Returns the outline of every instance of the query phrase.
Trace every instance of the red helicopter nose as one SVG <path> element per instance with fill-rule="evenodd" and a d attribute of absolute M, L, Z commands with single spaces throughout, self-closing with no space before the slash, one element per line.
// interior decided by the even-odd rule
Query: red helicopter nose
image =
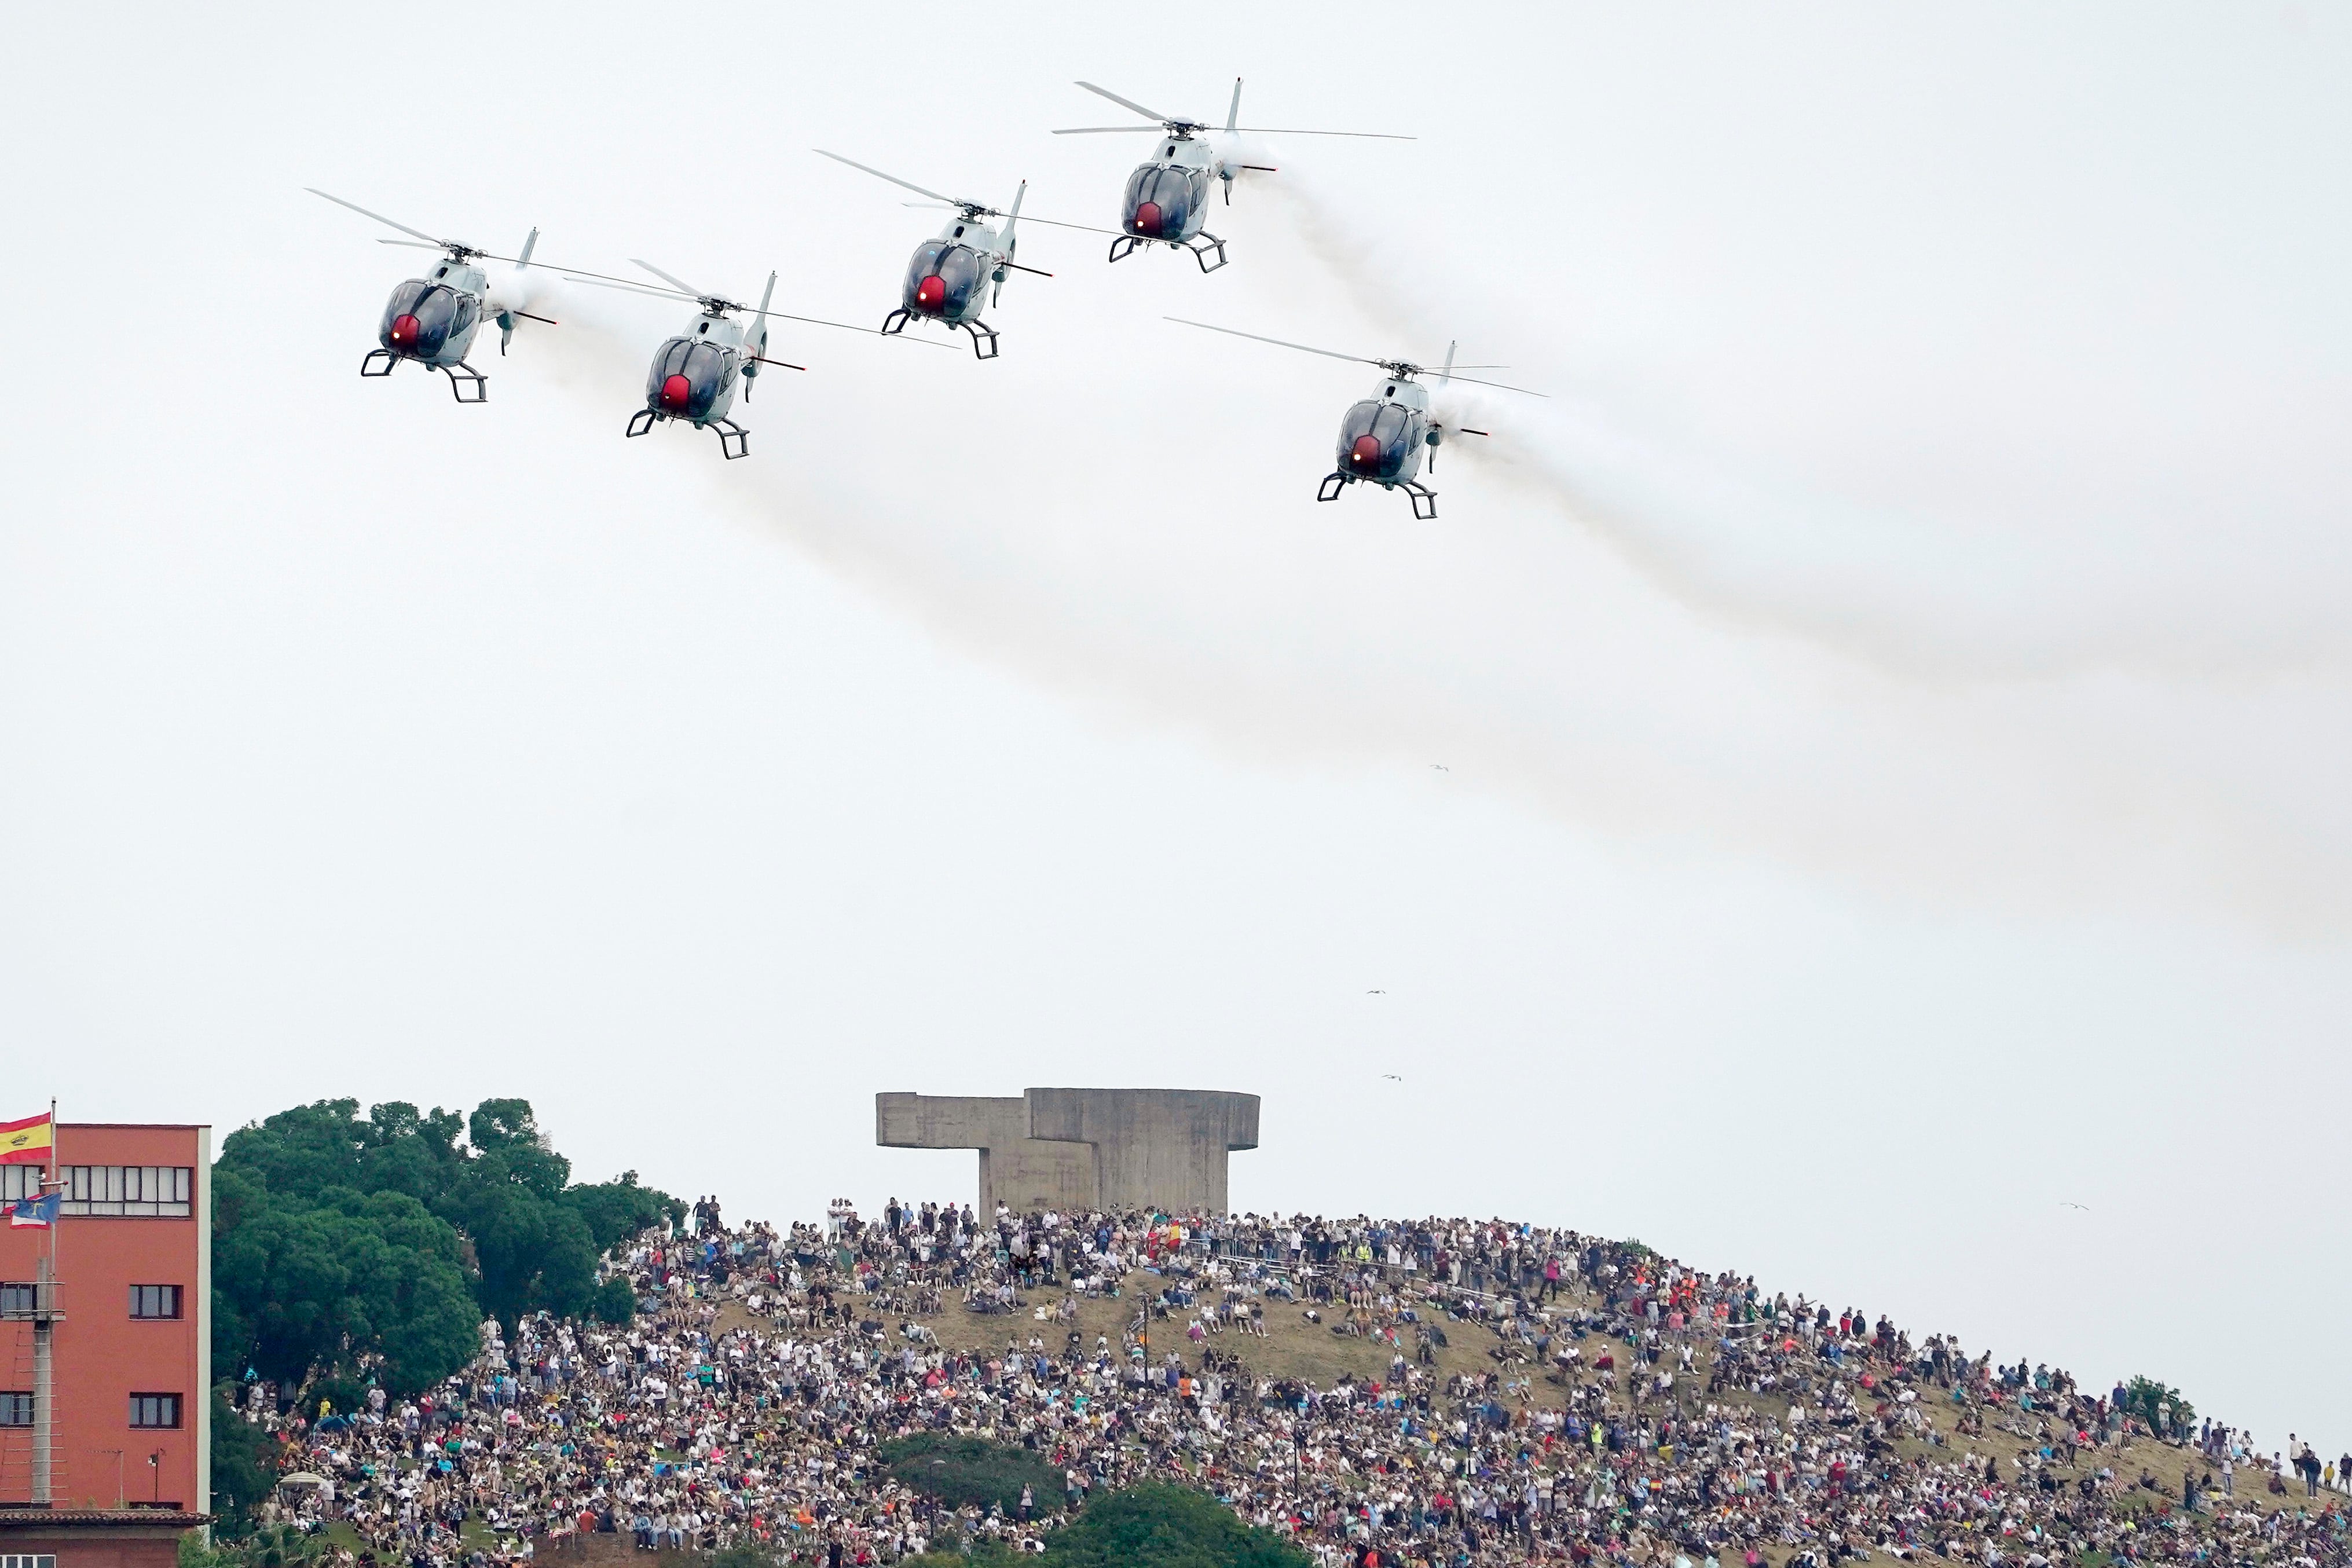
<path fill-rule="evenodd" d="M 916 302 L 919 308 L 935 311 L 942 308 L 945 296 L 945 286 L 942 279 L 936 274 L 925 278 L 919 286 L 916 295 Z"/>
<path fill-rule="evenodd" d="M 671 374 L 663 382 L 661 398 L 664 406 L 674 411 L 682 411 L 688 405 L 692 394 L 692 385 L 688 378 L 681 374 Z"/>
<path fill-rule="evenodd" d="M 415 315 L 404 313 L 395 318 L 392 324 L 390 335 L 394 344 L 403 347 L 414 346 L 419 337 L 420 324 Z"/>
<path fill-rule="evenodd" d="M 1350 465 L 1360 469 L 1376 469 L 1380 465 L 1381 454 L 1381 444 L 1375 437 L 1368 434 L 1358 437 L 1352 445 L 1349 455 Z"/>
<path fill-rule="evenodd" d="M 1158 237 L 1162 233 L 1163 217 L 1160 206 L 1157 203 L 1146 202 L 1139 205 L 1134 216 L 1134 226 L 1137 232 L 1147 237 Z"/>

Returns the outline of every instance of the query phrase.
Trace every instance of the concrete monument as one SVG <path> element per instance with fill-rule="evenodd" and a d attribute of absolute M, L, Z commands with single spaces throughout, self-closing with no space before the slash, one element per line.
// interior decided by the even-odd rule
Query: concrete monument
<path fill-rule="evenodd" d="M 1257 1147 L 1260 1099 L 1255 1095 L 1211 1090 L 1029 1089 L 1023 1097 L 938 1097 L 901 1092 L 878 1093 L 876 1100 L 877 1144 L 893 1147 L 978 1149 L 980 1172 L 978 1214 L 990 1216 L 1000 1201 L 1019 1211 L 1052 1208 L 1066 1211 L 1149 1207 L 1226 1210 L 1228 1153 Z"/>

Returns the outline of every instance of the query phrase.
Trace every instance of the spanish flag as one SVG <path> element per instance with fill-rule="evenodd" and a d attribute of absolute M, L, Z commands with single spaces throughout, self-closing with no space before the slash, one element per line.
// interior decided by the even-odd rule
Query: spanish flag
<path fill-rule="evenodd" d="M 0 1123 L 0 1164 L 47 1164 L 51 1159 L 54 1139 L 53 1113 L 46 1113 L 18 1121 Z"/>

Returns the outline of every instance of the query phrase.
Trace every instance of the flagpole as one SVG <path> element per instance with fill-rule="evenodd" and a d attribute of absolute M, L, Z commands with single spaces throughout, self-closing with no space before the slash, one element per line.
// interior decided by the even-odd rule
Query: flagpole
<path fill-rule="evenodd" d="M 50 1103 L 49 1121 L 49 1154 L 47 1176 L 44 1188 L 62 1188 L 61 1166 L 58 1157 L 58 1129 L 56 1100 L 53 1096 Z M 50 1278 L 54 1283 L 57 1273 L 58 1235 L 62 1228 L 61 1202 L 60 1212 L 51 1222 L 47 1238 Z"/>
<path fill-rule="evenodd" d="M 46 1509 L 53 1501 L 55 1415 L 53 1377 L 53 1335 L 55 1317 L 57 1237 L 63 1219 L 60 1209 L 48 1219 L 46 1255 L 41 1258 L 35 1289 L 33 1332 L 35 1347 L 35 1407 L 33 1506 Z M 58 1130 L 55 1098 L 49 1112 L 49 1137 L 44 1197 L 58 1185 Z"/>

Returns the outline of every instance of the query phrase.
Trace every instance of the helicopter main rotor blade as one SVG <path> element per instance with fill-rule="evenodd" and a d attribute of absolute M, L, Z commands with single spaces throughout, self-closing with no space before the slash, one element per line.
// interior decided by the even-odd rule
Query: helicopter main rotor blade
<path fill-rule="evenodd" d="M 1097 226 L 1080 225 L 1056 220 L 1048 220 L 1024 215 L 1020 221 L 1118 237 L 1124 231 L 1104 229 Z"/>
<path fill-rule="evenodd" d="M 1046 220 L 1024 214 L 1021 221 L 1118 237 L 1123 231 L 1104 229 L 1097 226 L 1080 225 L 1059 220 Z M 958 205 L 940 202 L 925 203 L 909 202 L 902 205 L 910 208 L 952 210 L 965 210 Z M 978 212 L 986 216 L 1003 216 L 1006 215 L 993 208 L 980 208 Z"/>
<path fill-rule="evenodd" d="M 970 205 L 947 196 L 841 155 L 820 148 L 813 150 L 823 155 L 887 181 L 952 206 L 961 207 Z"/>
<path fill-rule="evenodd" d="M 586 283 L 666 300 L 677 300 L 699 304 L 708 297 L 686 291 L 658 288 L 626 280 L 603 278 L 596 275 L 566 271 L 562 274 L 567 280 Z M 836 328 L 877 336 L 889 336 L 898 341 L 950 349 L 950 344 L 880 332 L 876 329 L 769 310 L 764 312 L 771 320 L 786 320 Z M 740 310 L 751 310 L 750 306 L 733 306 Z"/>
<path fill-rule="evenodd" d="M 1206 330 L 1210 330 L 1335 358 L 1387 368 L 1384 362 L 1318 348 L 1180 318 L 1165 317 L 1169 321 Z"/>
<path fill-rule="evenodd" d="M 1151 121 L 1165 123 L 1171 122 L 1171 118 L 1090 82 L 1079 80 L 1076 85 L 1118 104 Z"/>
<path fill-rule="evenodd" d="M 561 274 L 569 281 L 580 282 L 668 300 L 681 300 L 699 303 L 702 297 L 680 291 L 588 274 L 565 271 Z"/>
<path fill-rule="evenodd" d="M 1467 376 L 1454 374 L 1452 380 L 1468 383 L 1548 399 L 1549 395 L 1528 389 Z"/>
<path fill-rule="evenodd" d="M 397 240 L 379 237 L 378 244 L 388 246 L 440 250 L 447 248 L 440 245 L 411 240 Z"/>
<path fill-rule="evenodd" d="M 644 260 L 637 258 L 630 258 L 633 264 L 638 266 L 680 291 L 698 299 L 714 298 L 706 291 L 697 289 L 685 281 Z"/>
<path fill-rule="evenodd" d="M 1252 134 L 1278 134 L 1285 135 L 1300 134 L 1368 139 L 1418 140 L 1417 136 L 1391 133 L 1378 133 L 1315 130 L 1261 128 L 1235 128 L 1238 132 Z"/>
<path fill-rule="evenodd" d="M 434 248 L 450 248 L 450 243 L 360 206 L 358 205 L 312 187 L 303 187 L 310 194 L 315 195 L 424 241 L 429 242 Z"/>
<path fill-rule="evenodd" d="M 802 317 L 771 310 L 767 313 L 771 319 L 786 320 L 850 331 L 868 335 L 889 337 L 895 341 L 942 348 L 957 352 L 954 345 L 925 339 L 909 337 L 898 333 L 882 333 L 877 329 L 820 319 Z"/>
<path fill-rule="evenodd" d="M 1073 128 L 1053 130 L 1052 134 L 1112 133 L 1160 133 L 1166 128 L 1160 126 L 1138 125 L 1128 126 Z"/>

